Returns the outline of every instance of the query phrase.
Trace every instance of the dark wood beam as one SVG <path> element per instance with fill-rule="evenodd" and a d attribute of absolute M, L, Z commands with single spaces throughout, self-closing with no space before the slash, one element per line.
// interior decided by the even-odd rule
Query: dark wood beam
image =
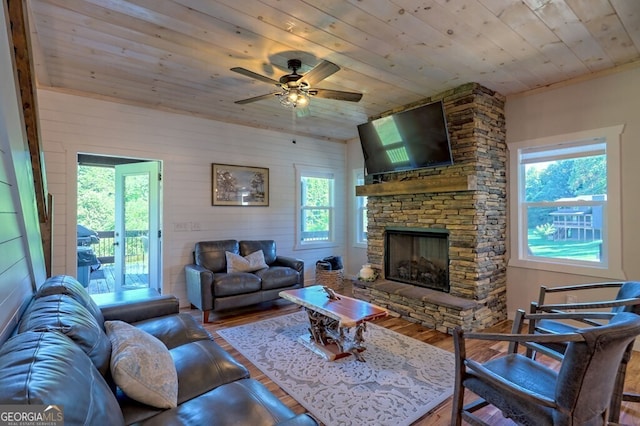
<path fill-rule="evenodd" d="M 14 49 L 15 66 L 17 73 L 27 140 L 32 163 L 37 205 L 39 214 L 39 221 L 45 224 L 49 219 L 49 210 L 47 200 L 46 179 L 39 127 L 39 123 L 36 92 L 35 76 L 30 46 L 29 29 L 23 0 L 7 0 L 11 32 Z"/>
<path fill-rule="evenodd" d="M 14 53 L 14 64 L 17 76 L 26 138 L 30 155 L 35 191 L 35 196 L 40 226 L 47 275 L 51 277 L 52 239 L 52 222 L 51 211 L 53 202 L 47 191 L 44 157 L 41 146 L 35 75 L 30 40 L 29 25 L 24 2 L 23 0 L 7 0 L 8 14 Z"/>

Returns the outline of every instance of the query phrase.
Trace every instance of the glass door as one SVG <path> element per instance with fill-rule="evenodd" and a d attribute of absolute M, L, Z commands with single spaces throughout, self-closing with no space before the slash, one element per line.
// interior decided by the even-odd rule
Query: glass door
<path fill-rule="evenodd" d="M 115 166 L 116 198 L 115 202 L 114 267 L 115 291 L 127 290 L 147 287 L 160 289 L 160 256 L 161 240 L 159 218 L 159 196 L 160 168 L 159 162 L 153 161 L 120 165 Z"/>

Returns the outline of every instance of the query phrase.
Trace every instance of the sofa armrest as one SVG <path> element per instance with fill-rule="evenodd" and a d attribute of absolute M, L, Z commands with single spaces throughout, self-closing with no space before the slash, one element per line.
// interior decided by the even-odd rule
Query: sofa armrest
<path fill-rule="evenodd" d="M 304 414 L 299 414 L 294 417 L 278 423 L 278 426 L 317 426 L 318 424 L 309 414 L 303 413 Z"/>
<path fill-rule="evenodd" d="M 111 293 L 99 294 L 91 296 L 101 310 L 104 317 L 105 321 L 118 320 L 131 323 L 153 318 L 179 313 L 179 300 L 173 295 L 161 295 L 154 289 L 148 288 Z"/>
<path fill-rule="evenodd" d="M 213 310 L 213 301 L 212 286 L 214 278 L 214 272 L 196 264 L 190 264 L 185 266 L 187 294 L 190 303 L 200 310 L 204 311 Z"/>
<path fill-rule="evenodd" d="M 300 283 L 304 286 L 304 262 L 303 260 L 285 256 L 278 255 L 275 260 L 274 265 L 280 266 L 284 266 L 292 268 L 300 273 Z"/>
<path fill-rule="evenodd" d="M 300 272 L 304 270 L 304 260 L 291 257 L 277 255 L 274 264 L 277 264 L 277 266 L 283 266 L 290 267 Z"/>

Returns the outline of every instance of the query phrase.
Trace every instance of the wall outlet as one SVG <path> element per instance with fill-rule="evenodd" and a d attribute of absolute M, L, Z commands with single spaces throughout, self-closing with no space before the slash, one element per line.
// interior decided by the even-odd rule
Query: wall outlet
<path fill-rule="evenodd" d="M 570 304 L 574 304 L 578 303 L 578 299 L 577 295 L 573 294 L 568 294 L 566 297 L 566 303 Z M 574 312 L 576 310 L 572 309 L 569 309 L 566 311 L 570 312 Z"/>
<path fill-rule="evenodd" d="M 179 223 L 174 223 L 174 231 L 177 232 L 184 232 L 189 231 L 189 230 L 191 227 L 191 223 L 187 222 L 177 222 Z"/>
<path fill-rule="evenodd" d="M 200 231 L 201 229 L 201 224 L 198 222 L 192 222 L 191 225 L 191 231 Z"/>

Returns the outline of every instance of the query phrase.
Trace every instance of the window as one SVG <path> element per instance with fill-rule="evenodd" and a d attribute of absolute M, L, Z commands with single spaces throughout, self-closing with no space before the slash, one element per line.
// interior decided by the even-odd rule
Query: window
<path fill-rule="evenodd" d="M 367 210 L 367 203 L 368 201 L 367 196 L 356 196 L 355 205 L 355 246 L 366 248 L 367 246 L 367 231 L 368 227 Z M 354 172 L 356 185 L 364 185 L 364 172 L 361 170 L 355 170 Z"/>
<path fill-rule="evenodd" d="M 622 126 L 510 144 L 511 184 L 512 194 L 517 195 L 511 197 L 511 223 L 518 225 L 511 227 L 511 238 L 514 248 L 510 265 L 615 279 L 624 279 L 621 262 L 619 143 Z"/>
<path fill-rule="evenodd" d="M 299 199 L 298 205 L 299 209 L 297 232 L 296 248 L 312 248 L 334 242 L 334 173 L 325 169 L 296 166 L 296 170 Z"/>

